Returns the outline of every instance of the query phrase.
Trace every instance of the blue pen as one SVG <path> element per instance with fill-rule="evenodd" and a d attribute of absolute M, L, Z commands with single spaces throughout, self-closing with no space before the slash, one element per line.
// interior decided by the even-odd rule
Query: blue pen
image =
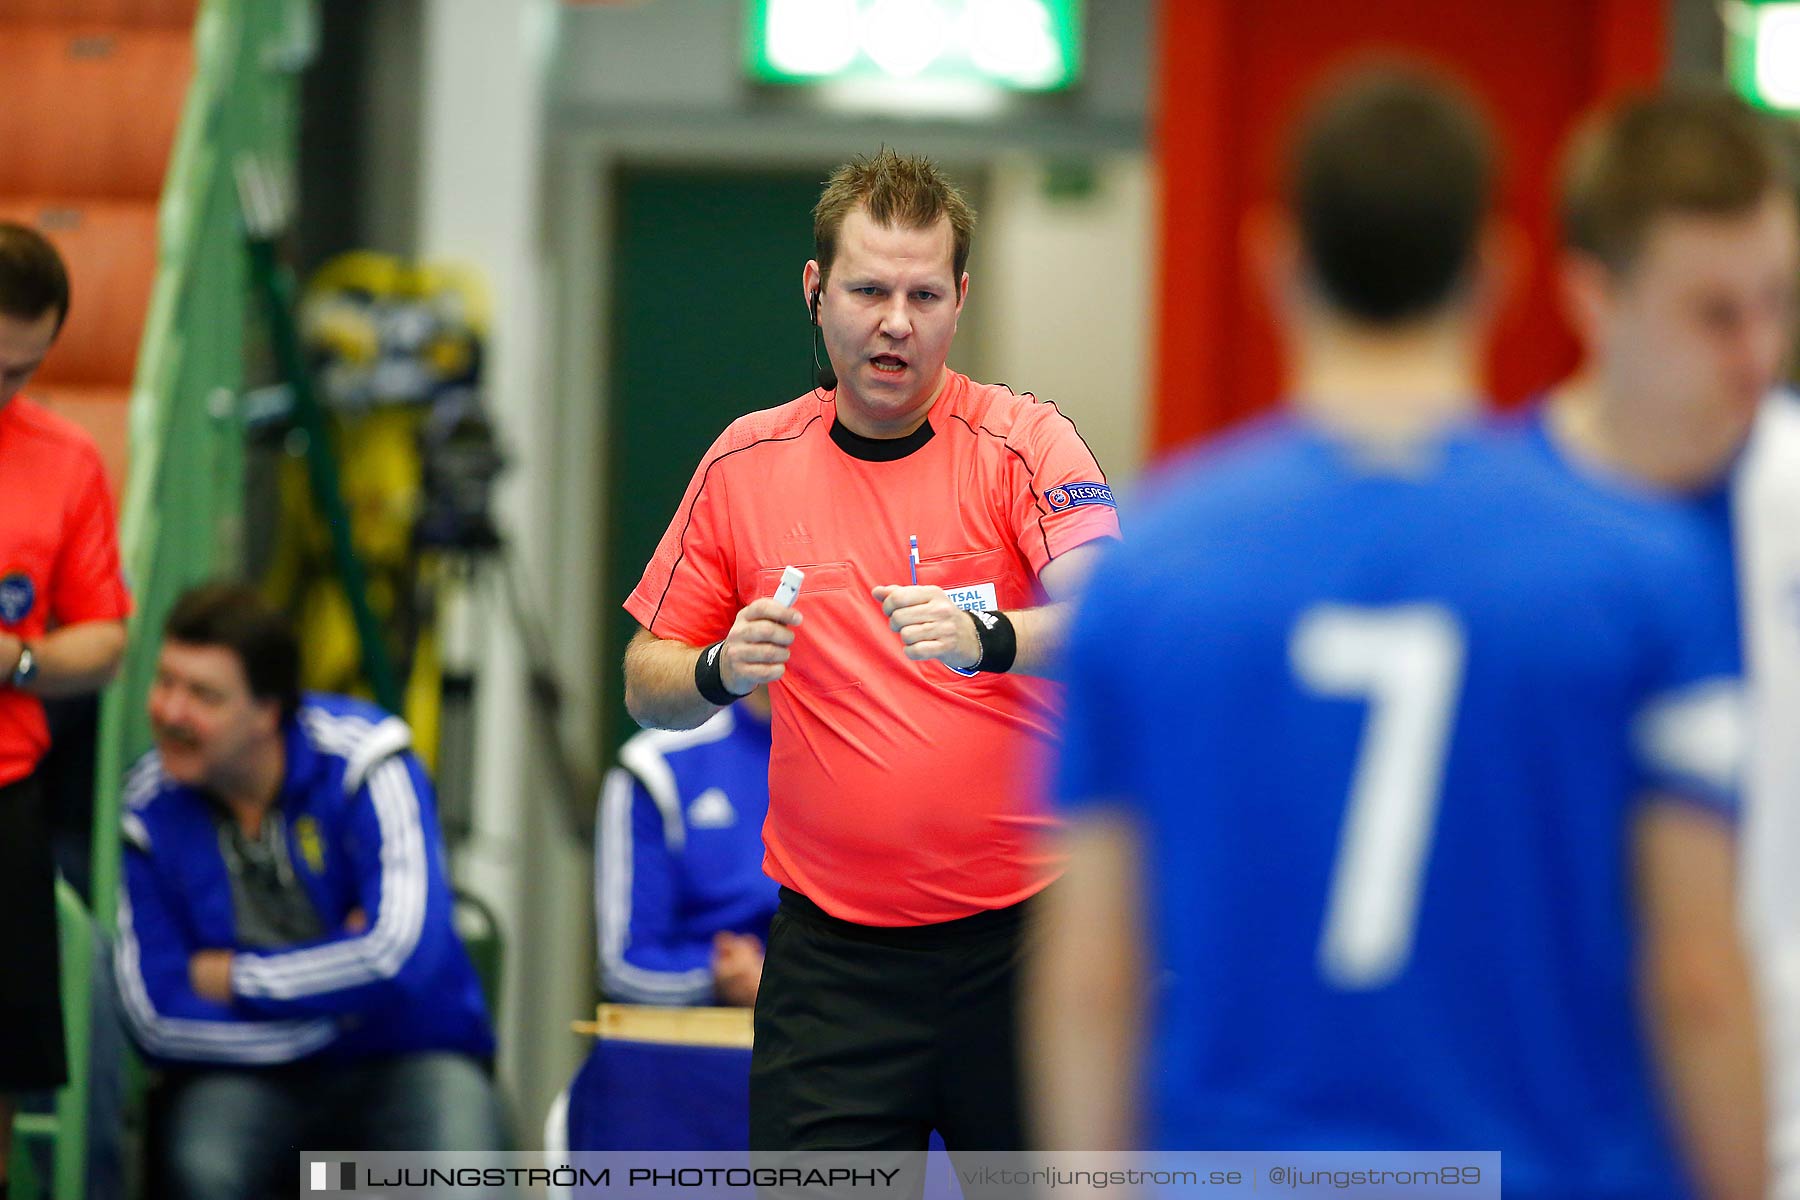
<path fill-rule="evenodd" d="M 912 585 L 917 586 L 919 582 L 918 578 L 919 554 L 918 539 L 916 535 L 910 535 L 909 540 L 910 544 L 909 559 Z"/>

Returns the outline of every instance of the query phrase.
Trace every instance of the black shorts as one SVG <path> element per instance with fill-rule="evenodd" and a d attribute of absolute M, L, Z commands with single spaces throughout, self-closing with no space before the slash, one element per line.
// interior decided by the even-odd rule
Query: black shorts
<path fill-rule="evenodd" d="M 831 917 L 798 893 L 785 888 L 772 923 L 755 1011 L 750 1093 L 752 1150 L 925 1150 L 934 1128 L 951 1151 L 1018 1150 L 1024 1142 L 1018 1074 L 1016 984 L 1030 902 L 941 924 L 895 928 L 863 926 Z"/>
<path fill-rule="evenodd" d="M 41 789 L 34 775 L 0 787 L 0 981 L 0 1095 L 52 1089 L 66 1082 L 67 1074 L 61 1001 L 58 937 L 51 842 Z"/>

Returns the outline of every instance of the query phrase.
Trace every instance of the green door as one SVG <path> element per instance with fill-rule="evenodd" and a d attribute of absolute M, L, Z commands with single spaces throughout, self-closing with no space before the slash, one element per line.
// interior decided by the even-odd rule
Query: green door
<path fill-rule="evenodd" d="M 637 625 L 621 608 L 669 522 L 704 451 L 735 416 L 786 402 L 813 385 L 813 350 L 801 290 L 801 270 L 811 254 L 811 210 L 830 167 L 779 173 L 712 170 L 632 169 L 618 173 L 613 238 L 614 276 L 610 412 L 607 553 L 610 610 L 602 645 L 607 747 L 615 748 L 638 728 L 624 711 L 621 657 Z"/>

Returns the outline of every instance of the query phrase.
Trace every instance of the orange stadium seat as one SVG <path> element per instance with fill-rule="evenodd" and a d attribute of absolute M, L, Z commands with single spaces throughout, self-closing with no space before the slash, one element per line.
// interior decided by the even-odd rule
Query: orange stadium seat
<path fill-rule="evenodd" d="M 154 202 L 15 200 L 0 197 L 0 219 L 31 225 L 43 232 L 61 252 L 71 276 L 72 306 L 68 322 L 36 378 L 36 384 L 128 388 L 132 380 L 138 348 L 156 268 L 156 206 Z"/>
<path fill-rule="evenodd" d="M 102 23 L 131 27 L 191 28 L 199 7 L 199 0 L 0 0 L 0 22 L 37 23 L 71 22 Z"/>
<path fill-rule="evenodd" d="M 191 30 L 90 24 L 7 24 L 0 29 L 0 80 L 4 80 L 6 99 L 0 106 L 0 194 L 155 200 L 159 194 L 192 67 Z M 80 0 L 79 7 L 106 7 L 98 0 Z M 124 0 L 111 0 L 120 7 L 138 7 Z M 51 0 L 30 0 L 33 8 Z"/>

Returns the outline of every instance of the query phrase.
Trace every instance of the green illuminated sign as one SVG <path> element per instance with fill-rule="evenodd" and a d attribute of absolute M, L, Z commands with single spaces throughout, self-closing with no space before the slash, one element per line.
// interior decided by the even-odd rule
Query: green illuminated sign
<path fill-rule="evenodd" d="M 766 83 L 797 84 L 860 80 L 977 82 L 1011 90 L 1052 91 L 1067 88 L 1079 77 L 1080 65 L 1081 0 L 747 0 L 747 65 L 752 78 Z"/>
<path fill-rule="evenodd" d="M 1765 109 L 1800 112 L 1800 3 L 1793 0 L 1730 0 L 1721 9 L 1727 28 L 1727 67 L 1732 87 L 1747 100 Z"/>

